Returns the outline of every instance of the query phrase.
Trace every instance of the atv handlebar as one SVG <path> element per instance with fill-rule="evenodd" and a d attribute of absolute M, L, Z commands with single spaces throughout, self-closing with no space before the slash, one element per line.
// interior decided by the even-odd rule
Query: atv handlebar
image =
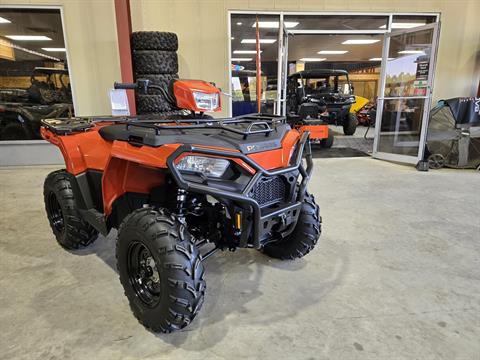
<path fill-rule="evenodd" d="M 176 105 L 176 101 L 174 97 L 171 96 L 167 90 L 163 87 L 159 85 L 151 84 L 149 79 L 139 79 L 134 83 L 122 83 L 114 82 L 114 89 L 122 89 L 140 91 L 141 94 L 147 94 L 149 89 L 156 90 L 162 94 L 165 100 L 174 106 Z"/>
<path fill-rule="evenodd" d="M 137 89 L 137 84 L 135 83 L 119 83 L 115 82 L 114 84 L 114 88 L 117 89 Z"/>
<path fill-rule="evenodd" d="M 140 79 L 136 81 L 138 82 L 132 83 L 121 83 L 115 82 L 114 85 L 114 89 L 126 89 L 139 90 L 143 93 L 146 94 L 149 87 L 156 87 L 153 85 L 149 85 L 150 80 L 144 79 Z"/>

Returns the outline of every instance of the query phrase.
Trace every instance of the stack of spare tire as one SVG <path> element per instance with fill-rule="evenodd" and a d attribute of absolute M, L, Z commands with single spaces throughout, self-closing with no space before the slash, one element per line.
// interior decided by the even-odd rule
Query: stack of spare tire
<path fill-rule="evenodd" d="M 178 39 L 176 33 L 151 31 L 142 31 L 132 33 L 131 44 L 133 55 L 134 79 L 150 79 L 150 83 L 164 87 L 166 91 L 173 80 L 178 78 L 178 58 L 177 54 L 178 46 Z M 147 94 L 136 93 L 136 106 L 138 114 L 149 114 L 168 113 L 176 108 L 157 90 L 149 89 Z"/>

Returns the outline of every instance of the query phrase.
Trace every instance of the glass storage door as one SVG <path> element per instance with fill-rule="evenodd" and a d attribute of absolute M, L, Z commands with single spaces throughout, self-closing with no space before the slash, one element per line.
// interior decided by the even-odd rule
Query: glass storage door
<path fill-rule="evenodd" d="M 423 157 L 431 98 L 438 33 L 438 22 L 428 25 L 402 31 L 397 31 L 385 35 L 385 43 L 383 51 L 381 83 L 377 107 L 376 131 L 373 156 L 382 159 L 407 163 L 415 164 Z"/>

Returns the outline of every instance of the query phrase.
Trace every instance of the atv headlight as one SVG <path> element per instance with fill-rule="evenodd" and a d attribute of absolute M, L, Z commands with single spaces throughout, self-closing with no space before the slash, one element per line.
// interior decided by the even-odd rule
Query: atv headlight
<path fill-rule="evenodd" d="M 207 176 L 214 177 L 220 177 L 224 174 L 230 164 L 228 160 L 210 157 L 198 156 L 190 155 L 183 158 L 176 164 L 176 168 L 181 171 L 186 171 L 191 172 L 202 173 Z"/>
<path fill-rule="evenodd" d="M 193 92 L 194 99 L 197 107 L 198 108 L 203 110 L 212 111 L 218 108 L 219 104 L 219 94 L 217 93 L 209 93 L 197 92 Z"/>

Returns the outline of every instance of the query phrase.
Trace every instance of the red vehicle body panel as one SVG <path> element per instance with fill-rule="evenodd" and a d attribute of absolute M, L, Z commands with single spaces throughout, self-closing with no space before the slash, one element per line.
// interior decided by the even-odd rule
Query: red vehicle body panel
<path fill-rule="evenodd" d="M 310 139 L 315 140 L 319 140 L 328 138 L 328 133 L 329 129 L 327 124 L 323 125 L 302 125 L 296 126 L 296 129 L 302 133 L 306 131 L 310 131 Z"/>

